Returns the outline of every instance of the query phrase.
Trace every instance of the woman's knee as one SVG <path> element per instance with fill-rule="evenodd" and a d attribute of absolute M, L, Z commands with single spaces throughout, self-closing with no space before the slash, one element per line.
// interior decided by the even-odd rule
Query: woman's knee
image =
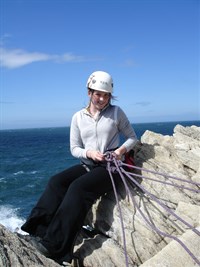
<path fill-rule="evenodd" d="M 50 178 L 48 182 L 48 186 L 55 188 L 59 187 L 61 184 L 61 180 L 59 174 L 55 174 L 57 175 L 54 175 Z"/>
<path fill-rule="evenodd" d="M 75 165 L 55 175 L 50 178 L 49 183 L 50 186 L 61 187 L 69 187 L 71 183 L 75 180 L 80 176 L 84 174 L 87 171 L 80 165 Z"/>
<path fill-rule="evenodd" d="M 74 180 L 70 185 L 68 189 L 68 192 L 71 194 L 75 196 L 82 195 L 84 193 L 84 189 L 83 189 L 81 181 L 80 182 L 77 178 L 77 180 Z"/>

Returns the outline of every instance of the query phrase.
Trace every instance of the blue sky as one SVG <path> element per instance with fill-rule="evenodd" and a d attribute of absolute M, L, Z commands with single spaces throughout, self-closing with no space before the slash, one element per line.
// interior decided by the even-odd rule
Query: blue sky
<path fill-rule="evenodd" d="M 108 71 L 114 78 L 114 95 L 118 98 L 114 103 L 120 106 L 126 113 L 132 123 L 171 121 L 200 120 L 199 37 L 200 0 L 194 0 L 79 0 L 0 0 L 0 49 L 1 129 L 40 127 L 69 126 L 73 113 L 85 106 L 88 102 L 87 92 L 85 87 L 88 76 L 94 71 L 99 70 Z"/>

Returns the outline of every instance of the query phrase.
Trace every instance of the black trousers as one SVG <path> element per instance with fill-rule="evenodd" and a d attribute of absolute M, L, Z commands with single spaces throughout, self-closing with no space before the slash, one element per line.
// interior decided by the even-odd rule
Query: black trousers
<path fill-rule="evenodd" d="M 105 167 L 99 166 L 94 168 L 89 172 L 81 165 L 76 165 L 50 178 L 46 188 L 35 207 L 33 209 L 25 224 L 20 228 L 23 230 L 33 235 L 41 237 L 42 239 L 41 243 L 47 248 L 52 255 L 52 258 L 59 262 L 66 261 L 71 261 L 73 253 L 73 248 L 75 239 L 84 222 L 86 216 L 93 203 L 102 195 L 112 190 L 112 183 L 108 172 Z M 116 180 L 116 173 L 114 177 Z"/>

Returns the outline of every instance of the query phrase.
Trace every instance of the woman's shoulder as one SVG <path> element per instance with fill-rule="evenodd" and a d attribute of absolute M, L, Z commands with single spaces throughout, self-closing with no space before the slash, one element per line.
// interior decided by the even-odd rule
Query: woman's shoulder
<path fill-rule="evenodd" d="M 117 105 L 110 104 L 109 107 L 111 110 L 114 110 L 119 108 L 121 108 Z"/>
<path fill-rule="evenodd" d="M 80 124 L 83 118 L 84 118 L 84 114 L 87 113 L 87 109 L 85 108 L 82 109 L 74 113 L 72 117 L 72 124 L 70 125 L 74 126 L 72 125 L 76 125 L 80 126 Z"/>
<path fill-rule="evenodd" d="M 77 122 L 83 119 L 88 116 L 88 112 L 89 113 L 87 109 L 88 108 L 82 108 L 82 109 L 78 111 L 73 114 L 72 119 L 73 121 L 77 121 Z"/>
<path fill-rule="evenodd" d="M 118 112 L 119 110 L 119 112 L 123 111 L 121 107 L 117 105 L 110 105 L 110 109 L 113 111 Z"/>
<path fill-rule="evenodd" d="M 81 110 L 76 111 L 73 115 L 73 117 L 76 117 L 87 112 L 87 109 L 86 108 L 82 108 Z"/>

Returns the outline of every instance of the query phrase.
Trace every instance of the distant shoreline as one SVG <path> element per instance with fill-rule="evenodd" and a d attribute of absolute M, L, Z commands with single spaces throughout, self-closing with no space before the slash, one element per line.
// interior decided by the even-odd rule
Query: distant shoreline
<path fill-rule="evenodd" d="M 192 123 L 194 123 L 194 125 L 199 124 L 196 126 L 200 126 L 200 120 L 188 120 L 184 121 L 167 121 L 149 122 L 140 122 L 134 123 L 136 122 L 131 122 L 132 125 L 145 125 L 162 124 L 167 124 L 171 123 L 175 125 L 179 124 L 183 124 L 183 126 L 187 126 L 186 124 L 190 124 L 188 126 L 191 126 Z M 0 129 L 0 131 L 9 131 L 26 130 L 42 129 L 46 129 L 63 128 L 68 128 L 71 126 L 67 125 L 69 126 L 52 126 L 36 127 L 18 128 L 12 128 Z"/>

